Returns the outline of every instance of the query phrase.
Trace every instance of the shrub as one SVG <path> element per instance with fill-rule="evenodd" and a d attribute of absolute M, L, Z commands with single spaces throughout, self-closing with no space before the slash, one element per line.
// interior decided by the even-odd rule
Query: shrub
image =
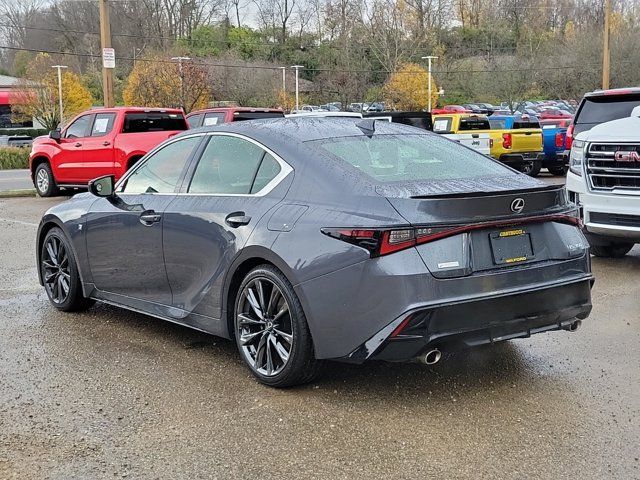
<path fill-rule="evenodd" d="M 12 147 L 0 147 L 0 169 L 24 169 L 28 168 L 28 160 L 30 151 L 28 148 Z"/>
<path fill-rule="evenodd" d="M 33 138 L 44 135 L 48 135 L 49 131 L 45 129 L 25 128 L 26 129 L 10 128 L 4 128 L 0 130 L 0 135 L 19 136 L 29 136 Z"/>

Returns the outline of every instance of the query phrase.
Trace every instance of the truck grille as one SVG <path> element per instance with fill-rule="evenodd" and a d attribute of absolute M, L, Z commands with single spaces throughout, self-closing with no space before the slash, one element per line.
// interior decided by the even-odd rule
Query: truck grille
<path fill-rule="evenodd" d="M 590 144 L 586 156 L 586 167 L 590 185 L 592 190 L 611 190 L 615 189 L 636 190 L 640 192 L 640 161 L 634 160 L 621 161 L 615 158 L 616 152 L 634 152 L 640 155 L 640 144 L 601 144 L 596 143 Z"/>

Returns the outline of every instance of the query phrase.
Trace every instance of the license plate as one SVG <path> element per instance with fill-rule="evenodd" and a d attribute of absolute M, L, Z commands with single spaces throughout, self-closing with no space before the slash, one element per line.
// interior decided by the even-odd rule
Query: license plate
<path fill-rule="evenodd" d="M 510 230 L 506 230 L 490 233 L 490 239 L 494 262 L 499 265 L 506 264 L 513 264 L 522 262 L 532 259 L 534 255 L 530 234 L 523 229 L 514 229 Z"/>

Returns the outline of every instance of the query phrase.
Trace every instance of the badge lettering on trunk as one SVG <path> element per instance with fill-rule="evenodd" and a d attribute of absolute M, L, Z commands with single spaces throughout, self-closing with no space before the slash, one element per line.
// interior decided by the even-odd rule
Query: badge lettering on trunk
<path fill-rule="evenodd" d="M 517 213 L 519 213 L 523 211 L 525 204 L 525 202 L 523 198 L 515 198 L 511 203 L 510 207 L 512 212 Z"/>

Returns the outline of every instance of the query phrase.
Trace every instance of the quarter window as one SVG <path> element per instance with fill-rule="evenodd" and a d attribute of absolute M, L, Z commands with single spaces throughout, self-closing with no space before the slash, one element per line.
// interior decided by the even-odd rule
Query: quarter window
<path fill-rule="evenodd" d="M 173 193 L 176 187 L 191 153 L 201 140 L 199 136 L 175 141 L 162 148 L 144 161 L 127 179 L 120 191 L 124 193 L 138 194 L 149 193 Z"/>
<path fill-rule="evenodd" d="M 266 153 L 261 163 L 250 191 L 253 194 L 258 192 L 271 182 L 281 171 L 281 166 L 271 154 Z"/>
<path fill-rule="evenodd" d="M 189 189 L 189 193 L 224 194 L 247 194 L 252 192 L 252 186 L 256 177 L 256 173 L 265 154 L 263 149 L 251 142 L 237 137 L 216 135 L 210 137 L 209 143 L 202 154 L 193 176 Z M 269 176 L 266 166 L 264 176 Z"/>
<path fill-rule="evenodd" d="M 93 115 L 84 115 L 75 120 L 67 129 L 65 134 L 65 138 L 81 138 L 86 136 L 87 132 L 92 116 Z"/>

